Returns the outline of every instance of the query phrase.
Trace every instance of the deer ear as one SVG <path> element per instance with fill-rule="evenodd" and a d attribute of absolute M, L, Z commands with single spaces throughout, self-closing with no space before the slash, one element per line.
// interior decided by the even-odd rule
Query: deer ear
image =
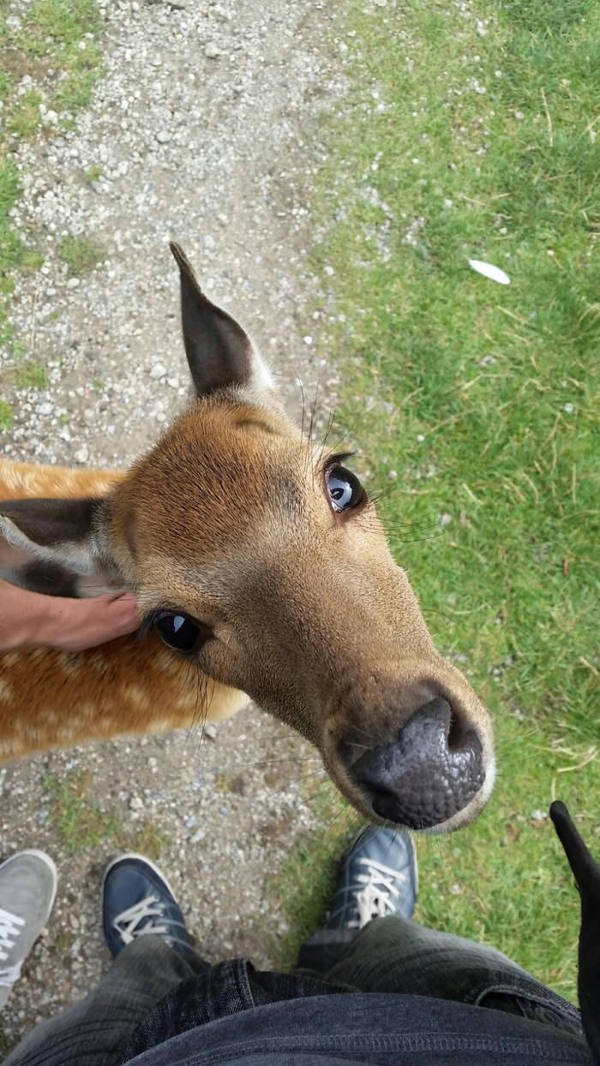
<path fill-rule="evenodd" d="M 232 317 L 215 305 L 203 294 L 187 257 L 178 243 L 171 243 L 170 248 L 179 267 L 181 286 L 181 315 L 184 344 L 193 381 L 198 397 L 209 395 L 219 390 L 234 389 L 250 402 L 265 402 L 265 394 L 273 389 L 273 382 L 269 371 L 244 330 Z"/>
<path fill-rule="evenodd" d="M 124 583 L 110 552 L 107 531 L 109 513 L 107 501 L 101 498 L 77 499 L 50 499 L 29 498 L 0 502 L 0 577 L 30 590 L 57 596 L 89 597 L 122 588 Z"/>

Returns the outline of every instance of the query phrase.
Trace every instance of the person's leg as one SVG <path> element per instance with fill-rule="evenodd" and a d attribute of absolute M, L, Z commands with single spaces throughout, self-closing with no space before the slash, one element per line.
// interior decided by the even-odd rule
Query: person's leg
<path fill-rule="evenodd" d="M 103 915 L 105 936 L 114 961 L 107 975 L 87 997 L 58 1016 L 39 1025 L 21 1041 L 5 1061 L 4 1066 L 87 1066 L 111 1066 L 121 1061 L 121 1048 L 137 1024 L 156 1003 L 182 982 L 211 968 L 193 950 L 192 942 L 185 928 L 182 914 L 166 881 L 154 865 L 139 856 L 124 856 L 108 867 L 103 884 Z"/>
<path fill-rule="evenodd" d="M 421 926 L 411 919 L 416 897 L 416 868 L 411 838 L 391 830 L 371 827 L 361 832 L 346 856 L 341 879 L 326 926 L 308 938 L 301 947 L 297 965 L 303 970 L 317 972 L 328 981 L 365 991 L 429 996 L 499 1009 L 556 1025 L 570 1032 L 581 1032 L 579 1012 L 496 949 Z"/>

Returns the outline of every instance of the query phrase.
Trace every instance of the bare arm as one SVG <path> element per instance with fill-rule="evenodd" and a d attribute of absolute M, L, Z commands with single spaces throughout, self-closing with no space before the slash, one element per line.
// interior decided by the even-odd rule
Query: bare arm
<path fill-rule="evenodd" d="M 82 600 L 47 596 L 22 589 L 0 580 L 0 652 L 31 646 L 47 646 L 66 651 L 76 651 L 95 646 L 135 631 L 139 623 L 136 600 L 131 593 L 112 595 Z"/>

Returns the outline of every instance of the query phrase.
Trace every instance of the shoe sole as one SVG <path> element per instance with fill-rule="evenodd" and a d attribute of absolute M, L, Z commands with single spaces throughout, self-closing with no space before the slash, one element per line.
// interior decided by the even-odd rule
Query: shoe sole
<path fill-rule="evenodd" d="M 24 849 L 7 858 L 0 866 L 0 871 L 17 857 L 23 855 L 28 855 L 33 856 L 41 860 L 48 868 L 52 875 L 52 892 L 50 901 L 44 922 L 45 925 L 52 911 L 56 897 L 58 881 L 58 875 L 56 865 L 50 856 L 46 853 L 38 849 Z"/>
<path fill-rule="evenodd" d="M 167 888 L 178 907 L 179 905 L 174 892 L 169 882 L 157 865 L 153 863 L 150 859 L 138 853 L 126 852 L 118 856 L 108 864 L 104 872 L 101 888 L 102 896 L 102 901 L 104 901 L 104 889 L 107 878 L 111 870 L 120 863 L 126 860 L 136 860 L 151 868 L 153 872 L 157 875 Z"/>

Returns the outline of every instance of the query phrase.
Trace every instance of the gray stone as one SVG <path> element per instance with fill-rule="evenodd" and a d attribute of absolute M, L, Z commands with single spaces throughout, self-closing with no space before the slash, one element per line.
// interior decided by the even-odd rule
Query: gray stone
<path fill-rule="evenodd" d="M 167 373 L 167 369 L 165 365 L 159 362 L 152 365 L 149 375 L 151 379 L 157 380 L 161 379 L 165 377 Z"/>

